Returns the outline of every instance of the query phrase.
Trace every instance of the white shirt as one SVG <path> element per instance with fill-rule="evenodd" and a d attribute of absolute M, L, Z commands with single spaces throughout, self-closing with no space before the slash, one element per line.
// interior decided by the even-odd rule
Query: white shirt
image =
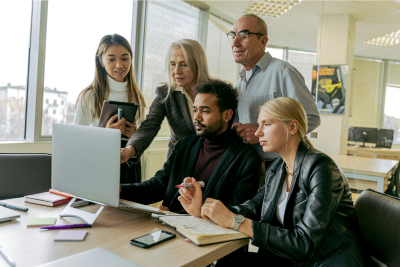
<path fill-rule="evenodd" d="M 190 114 L 192 122 L 193 124 L 194 122 L 194 114 L 193 105 L 194 105 L 193 101 L 190 96 L 187 92 L 185 88 L 181 87 L 176 87 L 175 90 L 176 91 L 182 92 L 185 96 L 187 100 Z"/>
<path fill-rule="evenodd" d="M 73 124 L 91 126 L 98 127 L 99 122 L 99 118 L 94 118 L 95 111 L 94 98 L 91 92 L 86 93 L 81 102 L 81 99 L 79 99 L 77 104 L 75 117 Z M 128 98 L 128 87 L 127 82 L 120 82 L 116 81 L 107 75 L 107 79 L 109 86 L 110 91 L 109 95 L 108 100 L 112 101 L 127 102 Z M 138 103 L 134 94 L 132 103 Z M 138 111 L 136 116 L 138 117 Z M 137 126 L 138 124 L 138 118 L 137 120 Z"/>
<path fill-rule="evenodd" d="M 287 189 L 286 179 L 285 179 L 282 190 L 280 196 L 278 200 L 276 211 L 276 215 L 279 221 L 283 226 L 284 223 L 284 218 L 287 202 L 287 200 L 289 192 L 286 191 Z"/>

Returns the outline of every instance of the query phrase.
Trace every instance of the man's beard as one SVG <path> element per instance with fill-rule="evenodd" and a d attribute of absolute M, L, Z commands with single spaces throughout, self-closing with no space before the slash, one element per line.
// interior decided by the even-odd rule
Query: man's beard
<path fill-rule="evenodd" d="M 199 125 L 204 127 L 202 131 L 203 132 L 200 132 L 196 131 L 196 135 L 199 136 L 204 137 L 215 136 L 223 127 L 224 123 L 222 119 L 221 120 L 212 125 L 208 126 L 207 126 L 196 121 L 195 121 L 194 125 L 198 124 Z"/>

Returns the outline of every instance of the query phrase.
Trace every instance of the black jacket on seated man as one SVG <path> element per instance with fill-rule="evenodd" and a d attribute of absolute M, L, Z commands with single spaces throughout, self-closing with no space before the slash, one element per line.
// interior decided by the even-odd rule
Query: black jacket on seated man
<path fill-rule="evenodd" d="M 368 266 L 370 262 L 362 252 L 361 236 L 348 182 L 343 172 L 330 157 L 315 149 L 310 147 L 302 141 L 299 146 L 295 160 L 292 182 L 289 192 L 283 226 L 278 220 L 276 214 L 277 202 L 282 191 L 283 183 L 286 177 L 285 163 L 281 158 L 277 158 L 271 165 L 266 175 L 264 187 L 251 199 L 240 205 L 228 208 L 233 212 L 241 214 L 246 217 L 253 220 L 252 226 L 254 235 L 251 243 L 259 248 L 259 253 L 272 253 L 279 257 L 292 260 L 294 266 L 311 267 L 318 266 L 331 267 L 336 266 L 345 267 Z"/>
<path fill-rule="evenodd" d="M 230 206 L 237 205 L 253 197 L 257 192 L 260 172 L 261 160 L 255 150 L 241 141 L 237 135 L 233 134 L 233 130 L 228 130 L 228 136 L 231 140 L 227 149 L 217 164 L 205 185 L 203 192 L 203 203 L 208 197 L 221 200 L 225 205 Z M 173 151 L 161 170 L 156 173 L 155 176 L 147 181 L 139 183 L 122 185 L 121 198 L 123 199 L 145 204 L 150 204 L 163 200 L 163 206 L 167 206 L 170 211 L 179 212 L 184 209 L 177 199 L 179 195 L 178 190 L 175 186 L 182 183 L 184 178 L 189 177 L 193 177 L 194 170 L 197 162 L 199 154 L 204 142 L 203 137 L 194 135 L 183 138 L 175 144 Z"/>

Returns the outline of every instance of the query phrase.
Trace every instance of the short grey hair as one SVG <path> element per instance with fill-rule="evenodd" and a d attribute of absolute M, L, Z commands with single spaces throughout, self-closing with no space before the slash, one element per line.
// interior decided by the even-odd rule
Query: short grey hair
<path fill-rule="evenodd" d="M 254 14 L 246 14 L 241 17 L 251 17 L 257 20 L 257 33 L 259 33 L 263 34 L 263 35 L 268 37 L 268 29 L 266 24 L 264 20 L 258 16 Z"/>

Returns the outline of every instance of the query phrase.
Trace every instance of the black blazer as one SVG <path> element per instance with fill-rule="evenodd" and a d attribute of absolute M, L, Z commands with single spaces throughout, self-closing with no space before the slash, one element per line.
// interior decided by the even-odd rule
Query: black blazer
<path fill-rule="evenodd" d="M 338 266 L 345 267 L 366 266 L 367 259 L 364 259 L 361 249 L 361 236 L 359 231 L 357 219 L 347 179 L 341 170 L 330 157 L 302 142 L 301 141 L 296 155 L 293 178 L 288 197 L 283 227 L 279 222 L 276 216 L 276 207 L 286 174 L 284 161 L 279 157 L 272 163 L 266 175 L 265 185 L 256 196 L 242 204 L 231 208 L 233 212 L 242 214 L 246 217 L 254 220 L 252 225 L 254 235 L 251 243 L 260 248 L 259 252 L 267 251 L 280 257 L 292 260 L 295 266 Z"/>
<path fill-rule="evenodd" d="M 230 206 L 237 205 L 254 196 L 258 190 L 261 163 L 261 159 L 253 148 L 245 144 L 235 135 L 233 135 L 232 141 L 213 171 L 204 191 L 203 198 L 203 202 L 209 197 L 221 200 L 225 205 Z M 132 201 L 144 204 L 151 204 L 163 200 L 163 206 L 168 207 L 172 211 L 177 211 L 183 208 L 178 199 L 179 194 L 178 190 L 175 186 L 182 183 L 184 178 L 193 176 L 194 170 L 203 141 L 203 137 L 191 136 L 183 138 L 176 143 L 170 156 L 164 165 L 162 169 L 157 172 L 154 177 L 144 182 L 128 185 L 122 185 L 121 198 Z"/>
<path fill-rule="evenodd" d="M 166 118 L 169 124 L 171 136 L 171 138 L 168 142 L 169 149 L 167 155 L 168 157 L 170 154 L 173 146 L 171 140 L 175 143 L 183 137 L 196 134 L 196 133 L 189 110 L 194 107 L 189 107 L 185 95 L 181 92 L 177 91 L 171 92 L 171 95 L 164 101 L 168 92 L 168 85 L 163 85 L 156 88 L 156 96 L 150 107 L 148 115 L 128 141 L 128 145 L 135 147 L 137 153 L 137 157 L 140 157 L 143 153 L 150 145 L 160 129 L 163 121 Z"/>

